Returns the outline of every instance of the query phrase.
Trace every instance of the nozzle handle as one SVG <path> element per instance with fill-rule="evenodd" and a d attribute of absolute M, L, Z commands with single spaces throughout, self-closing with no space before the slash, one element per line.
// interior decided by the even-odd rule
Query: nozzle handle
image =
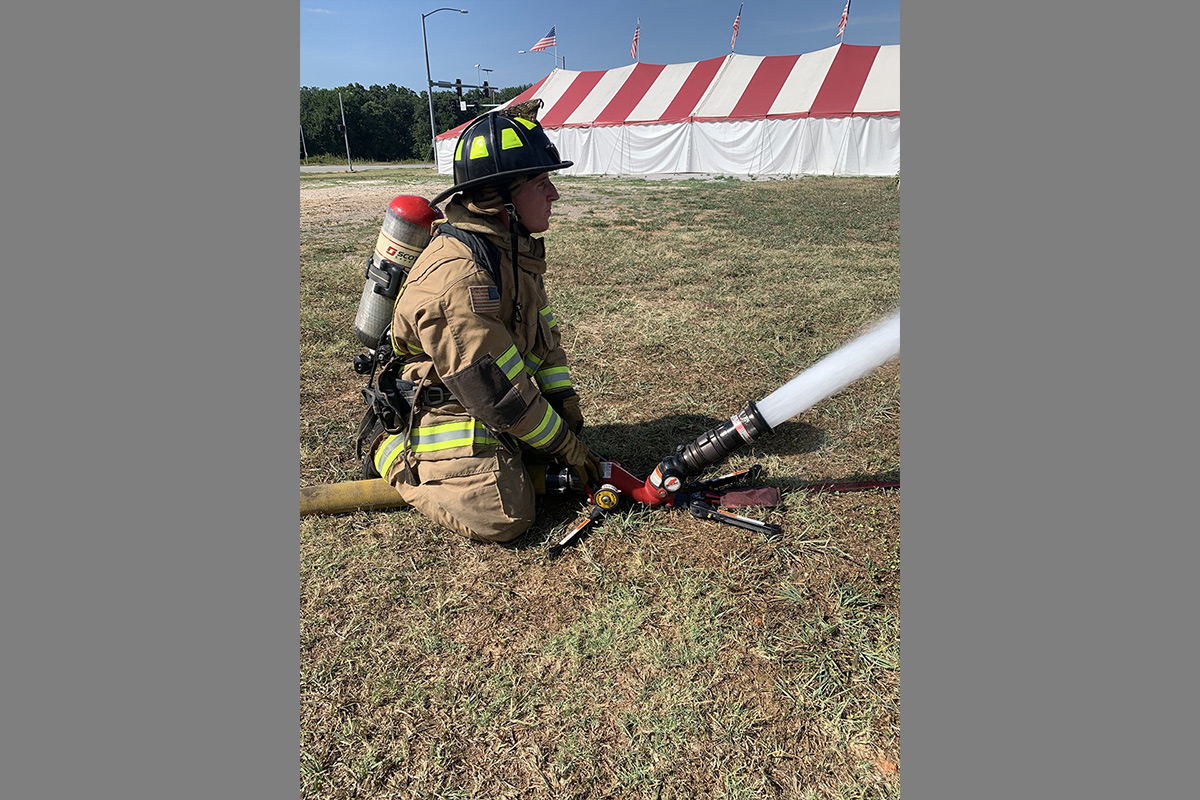
<path fill-rule="evenodd" d="M 596 507 L 592 511 L 587 519 L 582 522 L 570 531 L 557 543 L 550 547 L 548 555 L 552 559 L 557 558 L 565 548 L 578 542 L 582 535 L 592 528 L 602 524 L 604 513 L 603 509 Z"/>
<path fill-rule="evenodd" d="M 693 500 L 689 507 L 692 514 L 695 518 L 711 520 L 760 533 L 769 537 L 780 535 L 782 531 L 781 526 L 722 511 L 701 500 Z"/>

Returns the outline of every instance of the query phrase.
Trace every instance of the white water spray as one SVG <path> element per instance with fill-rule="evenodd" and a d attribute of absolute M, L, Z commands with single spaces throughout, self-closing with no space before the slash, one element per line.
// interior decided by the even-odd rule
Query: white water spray
<path fill-rule="evenodd" d="M 828 355 L 756 404 L 764 422 L 771 428 L 801 413 L 887 362 L 899 353 L 899 310 L 893 316 L 877 324 L 861 336 Z"/>
<path fill-rule="evenodd" d="M 646 480 L 642 496 L 634 495 L 640 502 L 653 503 L 664 502 L 669 493 L 678 491 L 684 477 L 696 474 L 726 458 L 731 452 L 771 430 L 781 423 L 798 415 L 899 354 L 899 309 L 890 318 L 878 323 L 854 340 L 825 357 L 756 404 L 751 400 L 747 406 L 724 423 L 707 430 L 690 443 L 677 447 L 675 453 L 664 458 Z"/>

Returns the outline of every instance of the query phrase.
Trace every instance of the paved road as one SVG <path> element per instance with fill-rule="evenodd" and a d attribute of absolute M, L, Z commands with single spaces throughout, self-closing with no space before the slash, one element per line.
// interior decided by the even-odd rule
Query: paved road
<path fill-rule="evenodd" d="M 796 178 L 797 176 L 764 175 L 760 176 L 738 175 L 722 175 L 711 173 L 662 173 L 643 175 L 625 175 L 620 177 L 632 179 L 642 179 L 650 181 L 685 180 L 695 179 L 709 181 L 727 178 L 734 178 L 744 181 L 764 181 Z M 418 164 L 370 165 L 354 165 L 354 172 L 383 169 L 435 169 L 436 165 L 431 162 Z M 348 173 L 347 165 L 317 166 L 300 165 L 301 173 Z"/>
<path fill-rule="evenodd" d="M 431 163 L 417 164 L 375 165 L 353 165 L 353 171 L 357 172 L 376 169 L 435 169 L 435 164 Z M 301 165 L 299 170 L 303 173 L 338 172 L 348 172 L 348 165 L 318 166 L 309 166 Z"/>

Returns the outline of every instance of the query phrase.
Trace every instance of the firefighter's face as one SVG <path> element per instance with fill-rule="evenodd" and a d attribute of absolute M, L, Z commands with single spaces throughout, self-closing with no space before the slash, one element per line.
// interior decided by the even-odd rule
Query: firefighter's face
<path fill-rule="evenodd" d="M 513 197 L 513 202 L 521 223 L 532 233 L 540 233 L 548 230 L 551 211 L 551 204 L 560 197 L 551 179 L 548 171 L 536 176 L 520 187 Z"/>

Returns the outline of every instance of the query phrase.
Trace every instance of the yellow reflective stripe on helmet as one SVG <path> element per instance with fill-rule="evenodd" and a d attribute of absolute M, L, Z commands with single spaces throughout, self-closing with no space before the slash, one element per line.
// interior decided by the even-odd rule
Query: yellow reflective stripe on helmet
<path fill-rule="evenodd" d="M 458 161 L 462 159 L 462 153 L 463 141 L 461 137 L 460 137 L 455 151 L 454 160 Z"/>
<path fill-rule="evenodd" d="M 501 133 L 501 150 L 515 149 L 523 147 L 524 145 L 517 133 L 512 128 L 504 128 Z"/>
<path fill-rule="evenodd" d="M 514 117 L 512 120 L 523 125 L 528 129 L 532 130 L 537 127 L 537 123 L 531 121 L 521 117 Z"/>
<path fill-rule="evenodd" d="M 415 427 L 411 432 L 411 450 L 415 453 L 427 453 L 468 446 L 475 444 L 494 445 L 499 442 L 480 421 L 470 420 Z M 384 439 L 374 457 L 375 466 L 380 475 L 386 476 L 391 466 L 403 451 L 406 434 L 394 434 Z"/>
<path fill-rule="evenodd" d="M 548 305 L 539 310 L 540 315 L 546 320 L 549 327 L 552 328 L 556 327 L 557 323 L 553 313 Z"/>
<path fill-rule="evenodd" d="M 515 345 L 511 345 L 501 356 L 497 363 L 504 374 L 508 377 L 510 381 L 515 381 L 517 375 L 521 373 L 524 363 Z"/>
<path fill-rule="evenodd" d="M 534 448 L 542 447 L 554 439 L 559 433 L 563 426 L 562 418 L 549 405 L 540 424 L 532 431 L 527 434 L 517 437 Z"/>
<path fill-rule="evenodd" d="M 570 388 L 571 384 L 568 366 L 556 366 L 547 368 L 536 373 L 535 377 L 539 385 L 543 392 L 547 392 L 564 388 Z"/>
<path fill-rule="evenodd" d="M 479 158 L 487 157 L 489 154 L 485 137 L 481 136 L 476 136 L 472 141 L 468 157 L 472 160 Z"/>
<path fill-rule="evenodd" d="M 524 358 L 525 365 L 524 367 L 527 374 L 531 376 L 534 376 L 544 359 L 532 353 L 531 353 Z"/>

